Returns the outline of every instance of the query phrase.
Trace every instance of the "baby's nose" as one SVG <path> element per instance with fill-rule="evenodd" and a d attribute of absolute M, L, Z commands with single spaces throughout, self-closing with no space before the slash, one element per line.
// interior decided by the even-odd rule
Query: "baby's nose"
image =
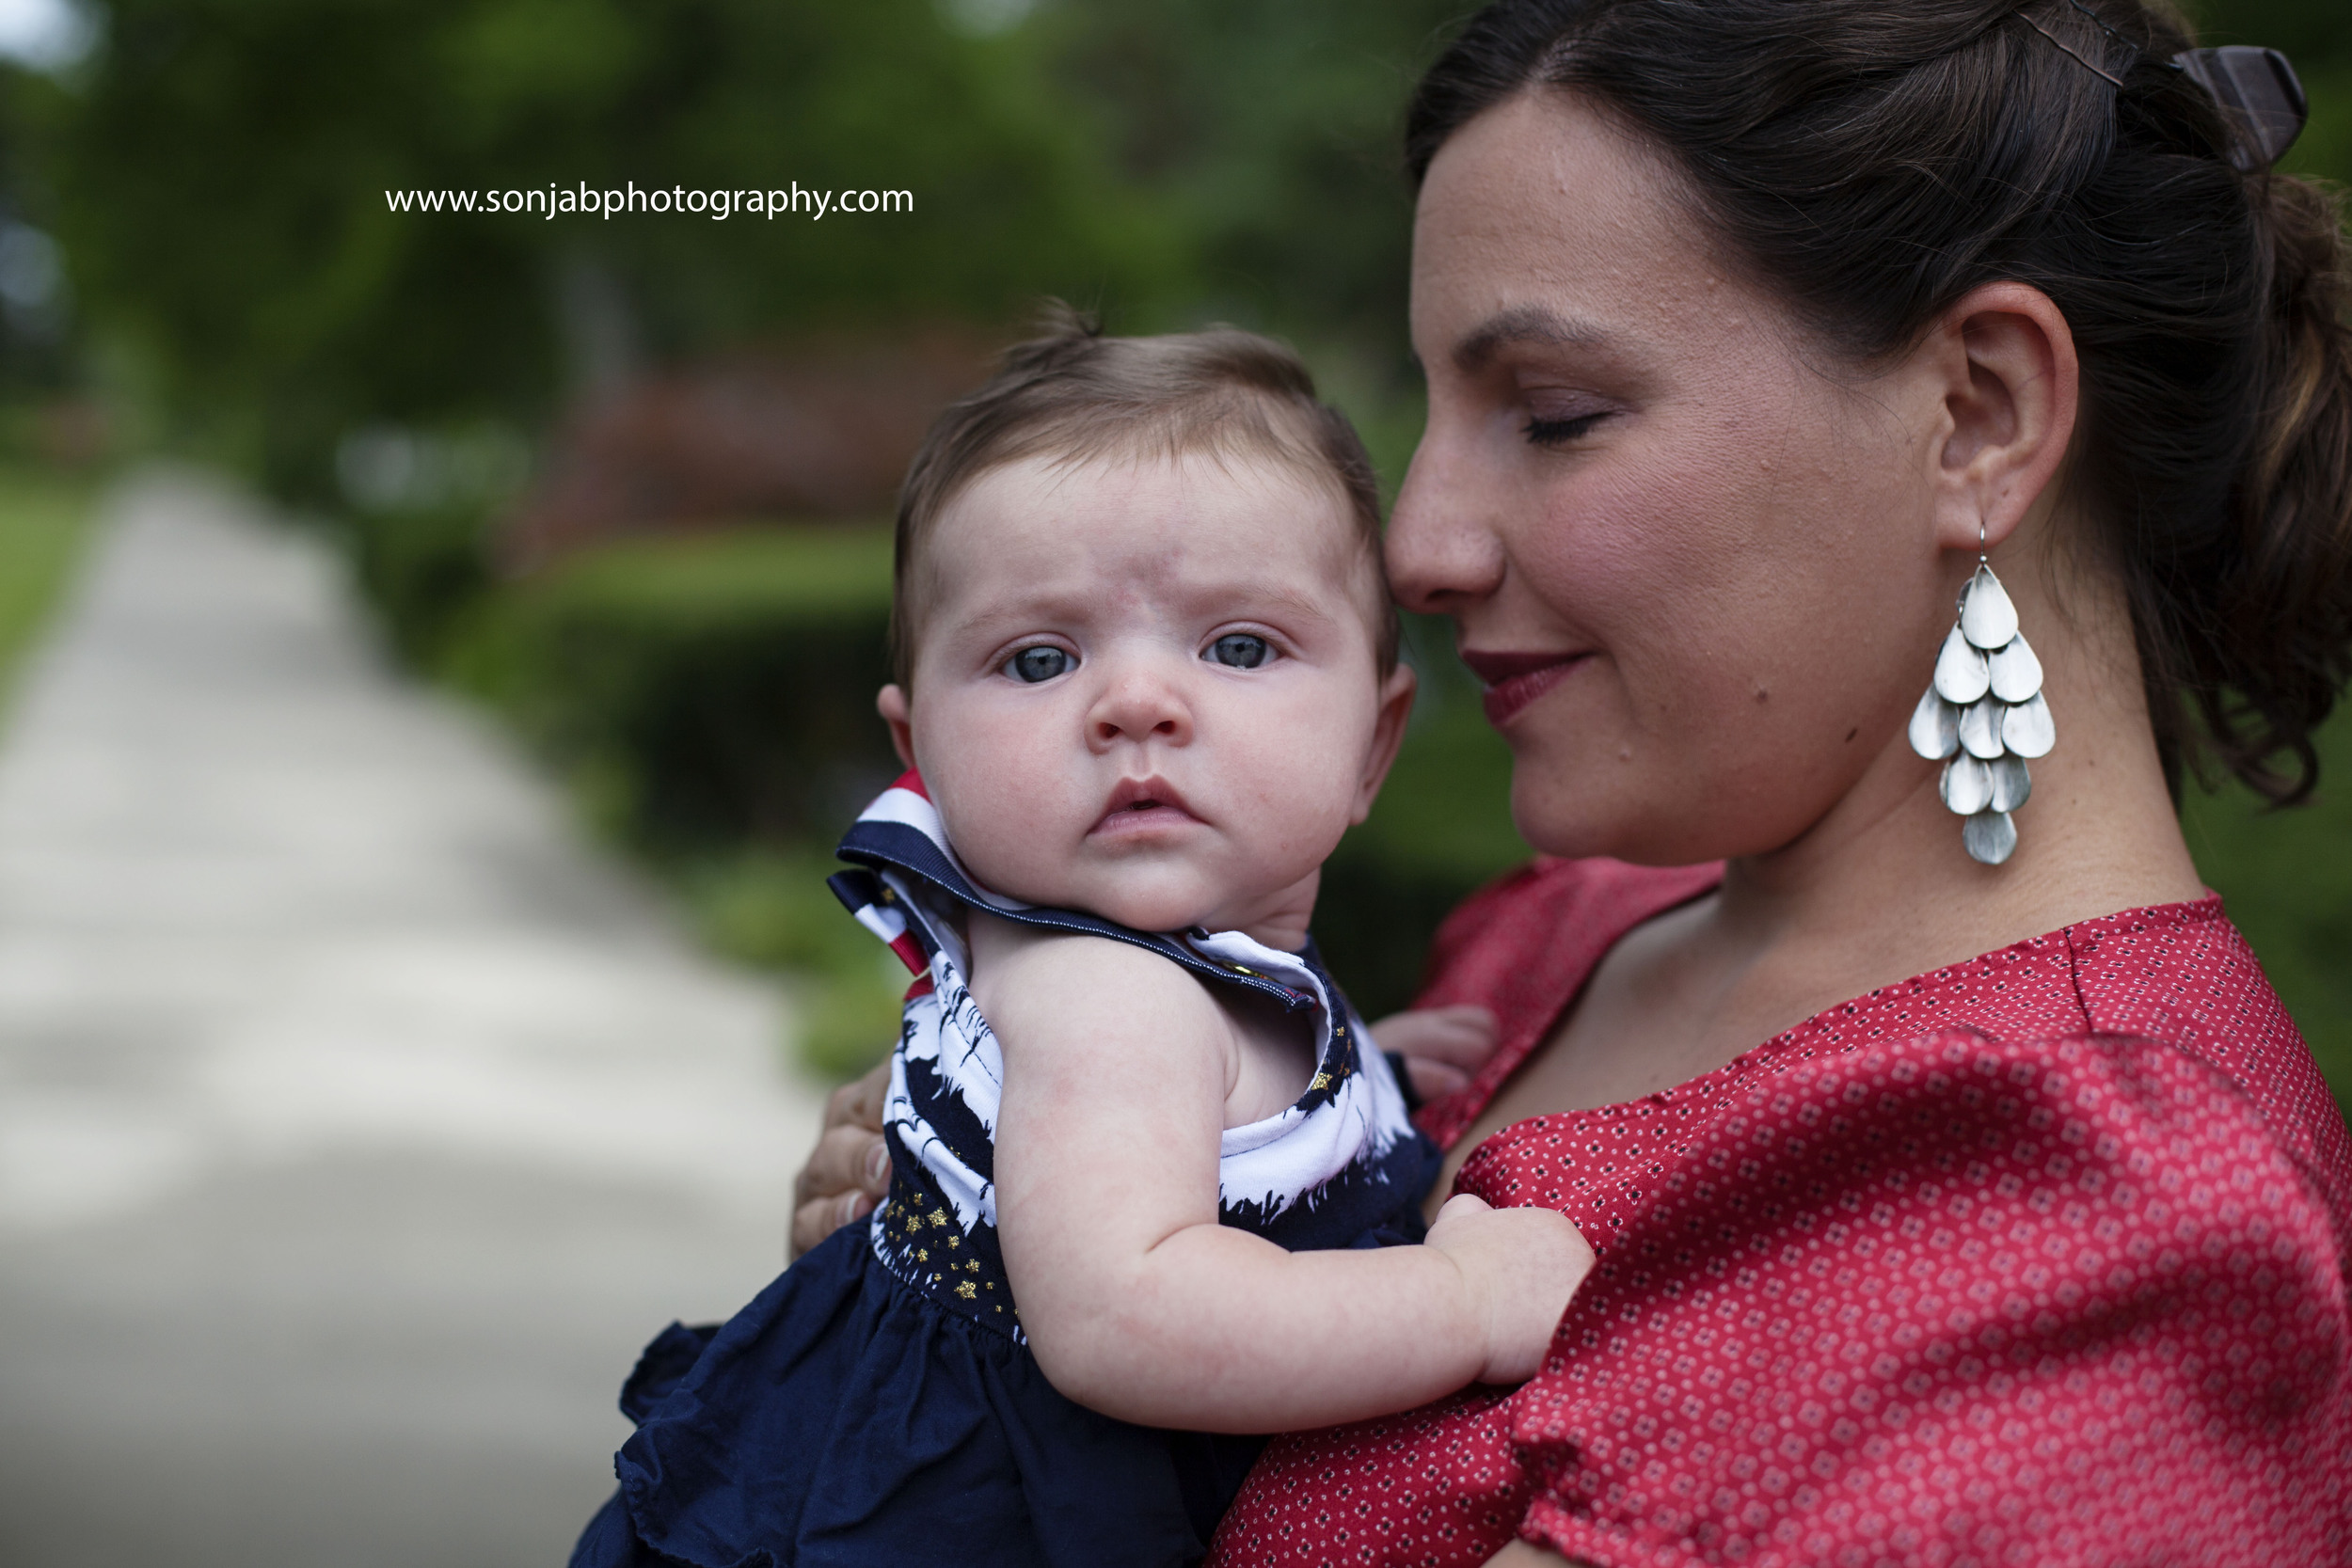
<path fill-rule="evenodd" d="M 1156 739 L 1181 744 L 1190 738 L 1191 720 L 1188 706 L 1172 683 L 1137 673 L 1112 681 L 1089 716 L 1090 739 L 1100 748 L 1120 742 Z"/>

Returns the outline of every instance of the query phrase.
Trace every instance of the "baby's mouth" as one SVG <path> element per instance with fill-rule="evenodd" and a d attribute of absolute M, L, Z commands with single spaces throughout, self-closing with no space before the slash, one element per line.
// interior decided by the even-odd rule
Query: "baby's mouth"
<path fill-rule="evenodd" d="M 1094 832 L 1120 833 L 1178 825 L 1197 821 L 1179 793 L 1162 780 L 1123 780 L 1114 791 Z"/>

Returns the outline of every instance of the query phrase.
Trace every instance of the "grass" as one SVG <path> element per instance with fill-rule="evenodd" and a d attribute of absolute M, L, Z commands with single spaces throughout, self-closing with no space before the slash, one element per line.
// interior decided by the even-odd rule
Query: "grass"
<path fill-rule="evenodd" d="M 17 465 L 0 466 L 0 700 L 12 691 L 22 659 L 35 644 L 72 577 L 93 515 L 97 480 Z"/>

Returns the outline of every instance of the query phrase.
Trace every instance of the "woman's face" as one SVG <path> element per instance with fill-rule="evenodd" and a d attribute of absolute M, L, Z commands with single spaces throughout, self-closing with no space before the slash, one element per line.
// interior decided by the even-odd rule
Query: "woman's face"
<path fill-rule="evenodd" d="M 1392 582 L 1406 607 L 1454 617 L 1464 656 L 1487 683 L 1487 711 L 1515 751 L 1514 816 L 1539 850 L 1675 864 L 1787 847 L 1849 799 L 1889 809 L 1933 779 L 1901 737 L 1950 617 L 1956 580 L 1936 545 L 1931 488 L 1946 423 L 1940 385 L 1902 368 L 1866 375 L 1810 342 L 1771 294 L 1719 260 L 1668 164 L 1572 96 L 1550 89 L 1520 93 L 1463 126 L 1435 157 L 1418 201 L 1411 333 L 1430 388 L 1429 423 L 1398 500 L 1387 547 Z"/>

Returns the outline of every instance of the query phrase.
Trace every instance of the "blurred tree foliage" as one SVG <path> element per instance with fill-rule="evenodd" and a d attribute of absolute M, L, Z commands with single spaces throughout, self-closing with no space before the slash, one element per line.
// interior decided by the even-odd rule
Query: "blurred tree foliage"
<path fill-rule="evenodd" d="M 1142 8 L 1071 0 L 993 37 L 971 26 L 1021 12 L 921 0 L 864 0 L 853 6 L 708 0 L 111 0 L 100 53 L 67 82 L 16 81 L 17 119 L 36 150 L 40 202 L 64 241 L 87 310 L 175 425 L 249 465 L 281 495 L 323 498 L 338 436 L 366 421 L 443 422 L 493 415 L 533 429 L 613 344 L 654 363 L 761 337 L 947 317 L 1000 325 L 1048 292 L 1109 305 L 1121 325 L 1164 325 L 1219 315 L 1377 345 L 1359 358 L 1385 376 L 1399 371 L 1406 207 L 1392 146 L 1403 94 L 1438 9 L 1425 0 L 1311 0 Z M 389 211 L 388 190 L 625 189 L 908 188 L 913 214 L 786 216 L 429 214 Z"/>
<path fill-rule="evenodd" d="M 176 428 L 246 464 L 282 495 L 325 499 L 335 441 L 370 421 L 448 424 L 489 415 L 532 431 L 615 353 L 657 363 L 753 340 L 947 317 L 1003 326 L 1045 293 L 1103 304 L 1125 330 L 1232 320 L 1301 339 L 1395 478 L 1418 420 L 1403 331 L 1409 201 L 1396 148 L 1405 97 L 1462 0 L 1191 0 L 1149 8 L 1115 1 L 914 0 L 834 6 L 779 0 L 106 0 L 99 53 L 64 82 L 10 72 L 18 184 L 65 243 L 76 293 L 123 376 Z M 393 214 L 386 191 L 623 188 L 908 188 L 914 214 L 808 217 Z M 2276 42 L 2303 67 L 2318 108 L 2296 166 L 2341 174 L 2352 166 L 2352 10 L 2338 0 L 2197 0 L 2212 37 Z"/>
<path fill-rule="evenodd" d="M 1404 333 L 1409 210 L 1396 143 L 1410 82 L 1467 0 L 104 0 L 98 52 L 57 79 L 1 68 L 0 217 L 18 210 L 62 239 L 89 366 L 171 439 L 239 464 L 283 498 L 332 505 L 338 445 L 366 426 L 542 433 L 569 400 L 619 375 L 740 345 L 947 320 L 1004 330 L 1047 293 L 1103 307 L 1116 330 L 1156 330 L 1224 319 L 1292 336 L 1365 431 L 1391 485 L 1401 476 L 1420 414 Z M 628 561 L 628 593 L 590 572 L 534 597 L 499 588 L 473 546 L 481 503 L 442 499 L 393 531 L 358 531 L 361 571 L 412 653 L 462 642 L 514 676 L 509 706 L 594 759 L 637 751 L 612 800 L 664 800 L 679 757 L 727 752 L 753 775 L 771 760 L 710 737 L 780 721 L 770 685 L 737 678 L 756 660 L 720 653 L 704 607 L 647 589 L 693 577 Z M 1375 1008 L 1407 993 L 1428 927 L 1459 891 L 1523 853 L 1502 808 L 1507 760 L 1436 626 L 1413 628 L 1429 696 L 1379 811 L 1334 858 L 1323 926 L 1327 947 Z M 2326 800 L 2312 811 L 2261 816 L 2235 792 L 2190 808 L 2200 863 L 2255 932 L 2307 1029 L 2352 1084 L 2352 1021 L 2340 982 L 2352 893 L 2339 794 L 2352 762 L 2333 741 Z M 908 188 L 913 214 L 808 217 L 395 214 L 387 191 L 622 188 Z M 2313 119 L 2288 168 L 2352 178 L 2352 7 L 2340 0 L 2186 0 L 2213 40 L 2274 44 L 2293 56 L 2313 96 Z M 829 910 L 800 907 L 807 844 L 695 847 L 706 922 L 731 951 L 805 965 L 836 935 Z M 646 654 L 575 682 L 574 629 L 593 619 Z M 725 623 L 777 666 L 796 628 Z M 691 734 L 695 739 L 607 745 L 577 738 Z"/>
<path fill-rule="evenodd" d="M 89 312 L 137 356 L 167 411 L 252 463 L 281 494 L 323 494 L 336 438 L 364 420 L 444 421 L 486 414 L 536 424 L 604 338 L 656 362 L 764 334 L 946 315 L 999 319 L 1042 291 L 1122 298 L 1165 296 L 1184 274 L 1190 247 L 1167 216 L 1122 187 L 1047 88 L 1028 40 L 958 37 L 923 0 L 863 0 L 855 7 L 707 0 L 114 0 L 103 50 L 79 81 L 27 95 L 54 215 Z M 577 188 L 905 188 L 916 193 L 913 214 L 868 216 L 429 214 L 389 212 L 387 190 Z"/>

